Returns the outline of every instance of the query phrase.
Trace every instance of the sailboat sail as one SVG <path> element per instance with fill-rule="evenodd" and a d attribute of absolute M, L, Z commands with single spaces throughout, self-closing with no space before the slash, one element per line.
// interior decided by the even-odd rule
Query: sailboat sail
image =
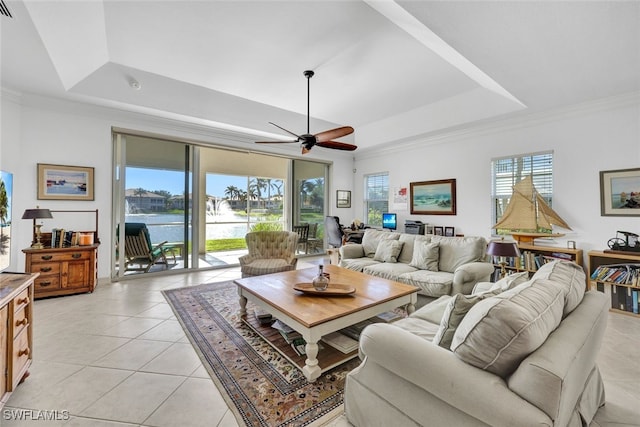
<path fill-rule="evenodd" d="M 554 225 L 571 230 L 568 224 L 547 204 L 543 198 L 537 191 L 535 187 L 531 176 L 528 176 L 513 186 L 513 193 L 508 205 L 501 219 L 492 227 L 495 229 L 501 229 L 534 233 L 543 232 L 549 233 Z"/>

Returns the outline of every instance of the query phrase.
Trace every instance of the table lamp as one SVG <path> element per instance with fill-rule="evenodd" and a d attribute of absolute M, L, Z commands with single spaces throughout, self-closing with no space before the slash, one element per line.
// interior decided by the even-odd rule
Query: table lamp
<path fill-rule="evenodd" d="M 42 249 L 45 247 L 41 242 L 41 237 L 40 228 L 43 226 L 40 224 L 36 224 L 36 219 L 53 218 L 49 209 L 42 209 L 37 206 L 35 209 L 26 209 L 21 219 L 33 219 L 33 225 L 34 229 L 33 234 L 33 238 L 31 248 L 36 249 Z"/>
<path fill-rule="evenodd" d="M 505 257 L 520 257 L 520 252 L 516 242 L 510 241 L 505 241 L 503 237 L 501 240 L 496 240 L 490 241 L 487 250 L 487 254 L 501 258 L 499 264 L 501 267 L 501 276 L 503 279 L 506 275 L 506 262 Z"/>

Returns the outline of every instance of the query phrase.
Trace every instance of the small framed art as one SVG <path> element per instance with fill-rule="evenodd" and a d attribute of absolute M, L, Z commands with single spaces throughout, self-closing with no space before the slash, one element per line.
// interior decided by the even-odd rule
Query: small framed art
<path fill-rule="evenodd" d="M 40 200 L 94 200 L 94 168 L 90 167 L 66 166 L 62 165 L 42 164 L 37 164 L 37 198 Z"/>
<path fill-rule="evenodd" d="M 336 203 L 337 208 L 350 208 L 351 206 L 351 191 L 345 190 L 337 190 Z"/>
<path fill-rule="evenodd" d="M 436 235 L 443 236 L 444 234 L 444 230 L 442 226 L 434 226 L 433 229 L 433 234 Z"/>
<path fill-rule="evenodd" d="M 640 168 L 628 169 L 604 171 L 600 171 L 600 182 L 601 216 L 640 216 Z"/>

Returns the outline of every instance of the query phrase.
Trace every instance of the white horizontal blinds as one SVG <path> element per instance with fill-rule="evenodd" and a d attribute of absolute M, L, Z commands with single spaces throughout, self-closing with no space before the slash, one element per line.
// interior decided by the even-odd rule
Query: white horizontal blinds
<path fill-rule="evenodd" d="M 365 223 L 372 225 L 382 225 L 382 213 L 388 211 L 388 201 L 389 197 L 388 192 L 388 173 L 379 173 L 377 174 L 365 175 L 365 206 L 366 210 L 365 215 L 366 216 Z"/>
<path fill-rule="evenodd" d="M 492 159 L 492 180 L 493 218 L 494 224 L 500 219 L 509 202 L 513 190 L 513 186 L 527 176 L 532 175 L 534 186 L 547 203 L 552 207 L 553 183 L 553 152 L 550 151 L 496 159 Z"/>

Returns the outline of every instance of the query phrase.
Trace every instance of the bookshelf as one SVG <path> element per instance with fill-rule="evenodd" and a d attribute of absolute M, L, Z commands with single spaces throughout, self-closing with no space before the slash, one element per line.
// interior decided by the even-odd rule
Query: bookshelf
<path fill-rule="evenodd" d="M 518 272 L 527 271 L 532 275 L 542 264 L 558 259 L 572 261 L 583 267 L 583 251 L 580 249 L 574 249 L 546 246 L 538 246 L 519 242 L 518 247 L 521 253 L 521 257 L 507 259 L 506 270 L 513 272 Z M 498 263 L 494 263 L 498 267 Z"/>
<path fill-rule="evenodd" d="M 639 317 L 638 309 L 640 294 L 640 253 L 616 251 L 588 251 L 589 288 L 603 292 L 611 297 L 611 311 L 622 313 L 628 315 Z"/>

